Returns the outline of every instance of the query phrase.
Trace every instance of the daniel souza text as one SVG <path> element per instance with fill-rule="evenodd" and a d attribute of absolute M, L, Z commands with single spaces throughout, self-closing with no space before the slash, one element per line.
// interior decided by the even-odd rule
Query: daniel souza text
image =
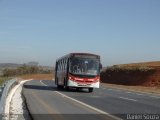
<path fill-rule="evenodd" d="M 160 120 L 160 114 L 127 114 L 127 120 Z"/>

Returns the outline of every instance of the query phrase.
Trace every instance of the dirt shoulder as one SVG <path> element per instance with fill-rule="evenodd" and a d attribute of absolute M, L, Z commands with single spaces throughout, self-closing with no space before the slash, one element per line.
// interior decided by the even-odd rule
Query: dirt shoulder
<path fill-rule="evenodd" d="M 119 89 L 131 91 L 136 92 L 144 93 L 148 93 L 158 95 L 160 95 L 160 87 L 151 87 L 137 86 L 131 86 L 121 85 L 111 84 L 105 83 L 101 83 L 102 85 L 106 87 Z"/>

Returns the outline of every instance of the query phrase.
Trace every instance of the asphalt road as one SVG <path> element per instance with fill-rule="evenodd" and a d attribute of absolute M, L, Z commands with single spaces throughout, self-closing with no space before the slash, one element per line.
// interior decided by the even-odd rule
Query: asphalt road
<path fill-rule="evenodd" d="M 54 86 L 54 81 L 44 80 L 34 80 L 25 83 L 22 92 L 26 100 L 27 105 L 30 113 L 33 119 L 38 120 L 44 119 L 67 120 L 80 120 L 81 119 L 86 120 L 113 120 L 118 118 L 125 119 L 131 119 L 137 117 L 139 117 L 139 119 L 150 119 L 154 118 L 160 120 L 160 96 L 154 96 L 156 95 L 134 92 L 132 92 L 119 89 L 107 88 L 106 87 L 102 85 L 99 89 L 94 89 L 94 93 L 88 93 L 88 90 L 85 90 L 77 91 L 74 89 L 67 91 L 63 89 L 57 89 L 55 85 Z"/>

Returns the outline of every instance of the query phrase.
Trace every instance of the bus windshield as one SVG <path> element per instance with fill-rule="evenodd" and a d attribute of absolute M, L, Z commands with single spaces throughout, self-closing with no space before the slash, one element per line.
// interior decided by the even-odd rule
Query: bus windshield
<path fill-rule="evenodd" d="M 70 67 L 70 71 L 72 74 L 83 75 L 98 75 L 100 71 L 99 68 L 100 68 L 99 66 L 100 64 L 99 59 L 84 58 L 78 58 L 74 57 L 73 59 L 72 57 L 70 64 L 71 62 Z"/>

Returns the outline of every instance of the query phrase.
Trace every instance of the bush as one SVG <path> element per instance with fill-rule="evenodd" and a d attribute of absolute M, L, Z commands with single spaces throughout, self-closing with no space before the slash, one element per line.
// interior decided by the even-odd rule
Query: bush
<path fill-rule="evenodd" d="M 12 79 L 9 77 L 0 77 L 0 86 L 6 81 Z"/>
<path fill-rule="evenodd" d="M 44 73 L 47 74 L 45 73 L 49 73 L 53 72 L 50 70 L 46 70 L 45 68 L 45 71 L 42 67 L 34 66 L 28 66 L 24 64 L 23 66 L 19 67 L 16 69 L 8 69 L 8 68 L 3 70 L 2 74 L 3 72 L 3 77 L 17 76 L 21 75 L 32 74 Z"/>

